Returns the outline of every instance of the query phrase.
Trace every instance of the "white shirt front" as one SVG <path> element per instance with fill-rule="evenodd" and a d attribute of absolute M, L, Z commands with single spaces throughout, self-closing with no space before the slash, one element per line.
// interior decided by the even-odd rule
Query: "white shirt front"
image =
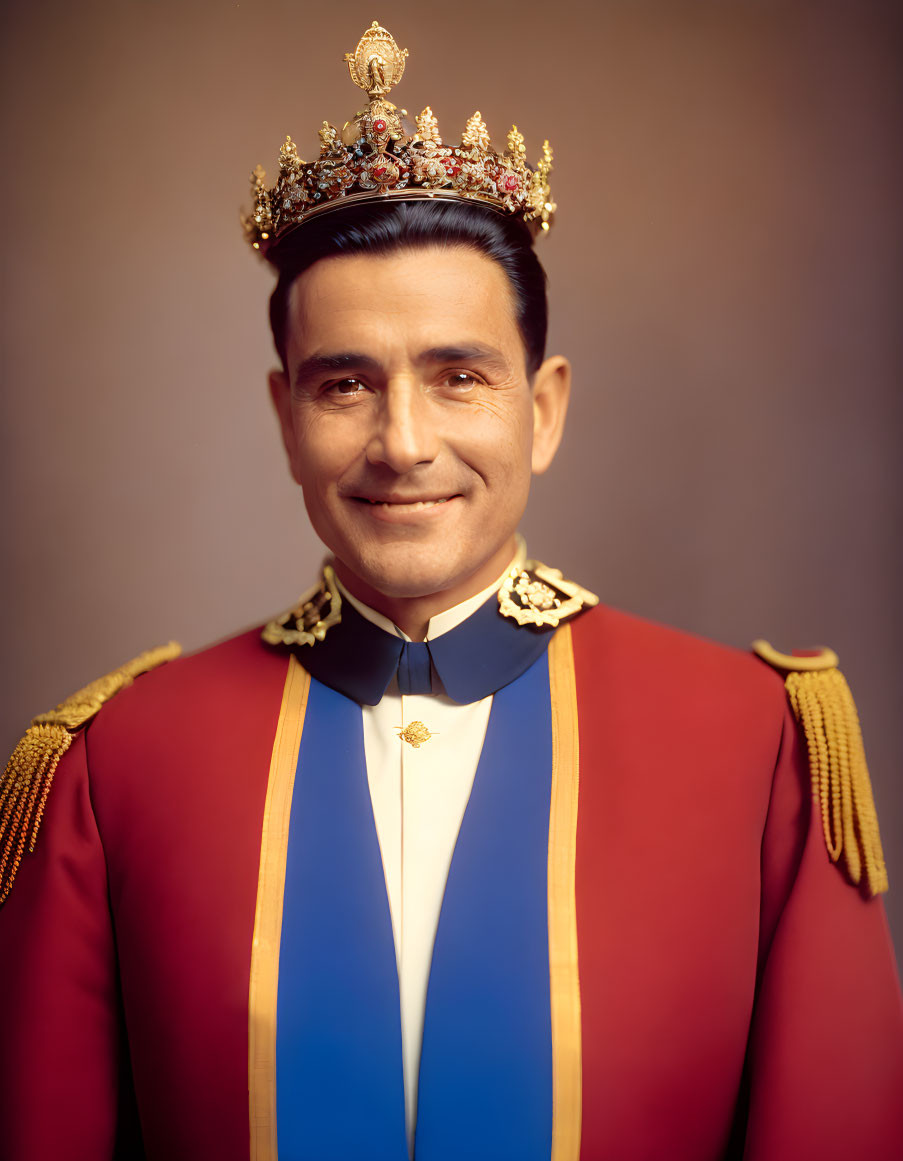
<path fill-rule="evenodd" d="M 472 704 L 457 704 L 443 692 L 401 695 L 395 678 L 377 706 L 362 706 L 365 755 L 369 788 L 384 870 L 392 922 L 399 980 L 406 1121 L 409 1153 L 413 1154 L 419 1068 L 427 991 L 433 948 L 445 888 L 456 840 L 471 792 L 491 710 L 492 695 Z M 426 640 L 434 640 L 463 622 L 498 589 L 507 571 L 480 593 L 430 619 Z M 357 600 L 340 584 L 341 596 L 366 618 L 385 631 L 409 640 L 390 620 Z M 413 722 L 421 722 L 432 736 L 415 747 L 398 735 Z"/>

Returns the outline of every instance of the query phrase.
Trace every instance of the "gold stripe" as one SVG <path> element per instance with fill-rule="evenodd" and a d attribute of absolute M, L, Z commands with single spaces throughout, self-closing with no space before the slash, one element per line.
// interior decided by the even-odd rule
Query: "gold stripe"
<path fill-rule="evenodd" d="M 306 709 L 310 678 L 292 654 L 289 661 L 270 765 L 262 829 L 256 909 L 250 968 L 248 1045 L 250 1140 L 250 1161 L 277 1161 L 276 1102 L 276 1020 L 279 958 L 287 846 L 294 780 Z"/>
<path fill-rule="evenodd" d="M 548 855 L 548 911 L 553 1082 L 552 1161 L 579 1161 L 582 1120 L 582 1049 L 575 882 L 575 870 L 579 777 L 579 743 L 576 686 L 570 625 L 564 625 L 550 641 L 549 662 L 552 723 L 553 761 Z"/>

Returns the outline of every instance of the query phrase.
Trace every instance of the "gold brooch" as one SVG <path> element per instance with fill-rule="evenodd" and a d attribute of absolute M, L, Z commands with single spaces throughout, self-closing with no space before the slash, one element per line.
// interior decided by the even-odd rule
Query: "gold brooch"
<path fill-rule="evenodd" d="M 514 566 L 502 584 L 498 592 L 499 608 L 502 615 L 513 619 L 520 625 L 532 625 L 542 628 L 557 628 L 559 624 L 580 612 L 583 608 L 595 606 L 600 599 L 595 594 L 564 578 L 561 572 L 536 561 L 526 561 L 523 567 Z"/>
<path fill-rule="evenodd" d="M 310 645 L 323 640 L 329 628 L 340 623 L 342 598 L 338 590 L 333 568 L 325 564 L 320 582 L 300 598 L 298 604 L 285 613 L 270 621 L 262 631 L 262 639 L 272 645 Z"/>
<path fill-rule="evenodd" d="M 399 728 L 398 737 L 409 744 L 416 749 L 435 735 L 421 721 L 413 721 L 407 727 Z"/>

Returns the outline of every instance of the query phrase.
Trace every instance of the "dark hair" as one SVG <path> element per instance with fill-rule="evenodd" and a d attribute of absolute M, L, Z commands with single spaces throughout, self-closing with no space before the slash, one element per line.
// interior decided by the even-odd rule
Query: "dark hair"
<path fill-rule="evenodd" d="M 544 358 L 547 328 L 546 275 L 532 248 L 531 234 L 523 223 L 484 206 L 454 201 L 422 201 L 360 204 L 327 213 L 300 226 L 266 255 L 278 272 L 278 281 L 270 299 L 270 322 L 275 345 L 286 371 L 286 335 L 289 291 L 294 280 L 318 260 L 333 256 L 365 253 L 378 255 L 433 245 L 470 247 L 494 260 L 504 269 L 514 293 L 517 323 L 525 346 L 527 373 L 532 377 Z"/>

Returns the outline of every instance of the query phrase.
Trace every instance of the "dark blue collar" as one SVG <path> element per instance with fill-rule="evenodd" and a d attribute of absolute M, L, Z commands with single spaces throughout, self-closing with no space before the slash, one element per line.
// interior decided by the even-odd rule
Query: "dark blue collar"
<path fill-rule="evenodd" d="M 546 649 L 552 634 L 550 630 L 517 625 L 516 621 L 501 615 L 495 593 L 459 626 L 422 645 L 415 643 L 413 649 L 403 638 L 389 634 L 365 618 L 346 599 L 341 606 L 341 622 L 330 627 L 322 641 L 296 647 L 298 659 L 313 677 L 361 704 L 374 705 L 380 701 L 397 671 L 402 692 L 420 692 L 423 686 L 418 681 L 427 653 L 447 695 L 459 704 L 478 701 L 517 679 Z"/>

